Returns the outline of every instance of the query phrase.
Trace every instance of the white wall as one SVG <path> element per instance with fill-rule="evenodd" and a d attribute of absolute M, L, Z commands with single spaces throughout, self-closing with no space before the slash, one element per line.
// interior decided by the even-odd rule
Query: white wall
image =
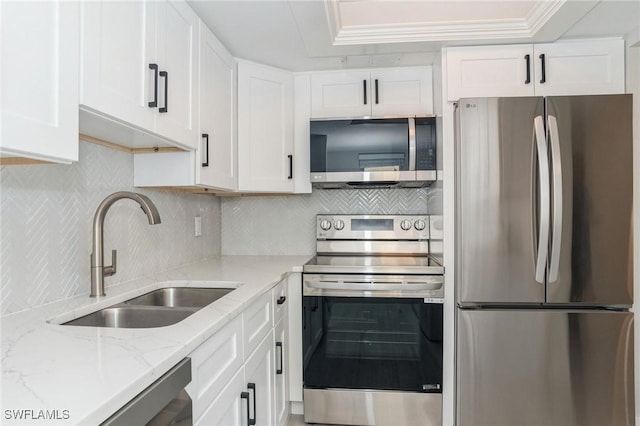
<path fill-rule="evenodd" d="M 140 192 L 148 195 L 158 208 L 163 223 L 149 226 L 145 215 L 136 203 L 128 200 L 117 201 L 107 214 L 105 224 L 105 243 L 106 263 L 110 264 L 111 249 L 118 249 L 118 273 L 104 280 L 107 288 L 118 283 L 172 268 L 220 253 L 220 229 L 221 225 L 220 202 L 216 197 L 144 190 L 133 188 L 133 155 L 81 141 L 80 146 L 80 161 L 71 165 L 0 166 L 0 313 L 4 315 L 58 300 L 89 293 L 90 279 L 90 259 L 93 215 L 98 204 L 110 193 L 123 190 Z M 193 237 L 194 218 L 197 214 L 202 216 L 203 236 L 198 238 Z"/>

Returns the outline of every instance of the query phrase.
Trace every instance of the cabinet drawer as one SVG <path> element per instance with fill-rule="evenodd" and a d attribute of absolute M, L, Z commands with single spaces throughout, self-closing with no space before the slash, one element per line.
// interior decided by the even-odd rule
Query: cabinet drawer
<path fill-rule="evenodd" d="M 278 284 L 272 289 L 273 299 L 274 319 L 274 323 L 276 323 L 284 316 L 287 311 L 288 301 L 288 289 L 287 280 L 285 279 Z"/>
<path fill-rule="evenodd" d="M 244 311 L 242 316 L 243 320 L 244 352 L 245 359 L 248 358 L 258 345 L 270 331 L 273 325 L 272 292 L 265 292 L 260 298 Z"/>
<path fill-rule="evenodd" d="M 243 356 L 242 317 L 238 316 L 189 355 L 192 360 L 192 381 L 186 389 L 193 400 L 193 411 L 194 418 L 198 418 L 204 410 L 217 396 L 222 388 L 242 366 L 244 358 Z"/>

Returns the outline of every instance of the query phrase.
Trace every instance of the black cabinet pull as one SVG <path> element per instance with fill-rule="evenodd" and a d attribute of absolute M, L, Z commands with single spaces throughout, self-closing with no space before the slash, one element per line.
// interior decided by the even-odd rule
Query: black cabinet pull
<path fill-rule="evenodd" d="M 293 155 L 289 154 L 288 156 L 289 164 L 289 172 L 288 179 L 292 179 L 293 177 Z"/>
<path fill-rule="evenodd" d="M 546 75 L 545 58 L 545 54 L 541 54 L 539 57 L 539 58 L 541 61 L 541 74 L 542 72 L 540 83 L 543 84 L 546 82 Z"/>
<path fill-rule="evenodd" d="M 256 384 L 254 383 L 248 383 L 247 387 L 248 389 L 253 391 L 253 418 L 249 417 L 248 421 L 248 425 L 256 425 Z"/>
<path fill-rule="evenodd" d="M 202 137 L 205 141 L 205 151 L 206 153 L 204 162 L 202 162 L 202 167 L 208 167 L 209 165 L 209 135 L 203 132 Z"/>
<path fill-rule="evenodd" d="M 367 81 L 365 80 L 363 80 L 363 89 L 364 101 L 364 105 L 367 105 Z"/>
<path fill-rule="evenodd" d="M 524 56 L 526 63 L 526 79 L 524 83 L 526 84 L 530 84 L 531 83 L 530 66 L 530 55 L 528 54 Z"/>
<path fill-rule="evenodd" d="M 312 309 L 312 312 L 316 312 L 318 310 L 319 306 L 319 302 L 318 297 L 313 297 L 314 305 Z"/>
<path fill-rule="evenodd" d="M 286 300 L 286 296 L 280 296 L 277 301 L 277 304 L 280 305 L 284 304 Z"/>
<path fill-rule="evenodd" d="M 281 342 L 276 342 L 276 349 L 279 349 L 280 355 L 280 359 L 279 368 L 276 368 L 276 374 L 279 375 L 283 374 L 283 343 Z"/>
<path fill-rule="evenodd" d="M 250 424 L 250 420 L 251 420 L 250 416 L 250 412 L 249 393 L 247 392 L 241 392 L 241 399 L 246 399 L 247 401 L 247 408 L 246 412 L 247 416 L 247 424 Z"/>
<path fill-rule="evenodd" d="M 148 106 L 152 108 L 153 108 L 157 107 L 158 93 L 158 66 L 159 65 L 151 63 L 153 64 L 149 64 L 149 69 L 154 70 L 154 96 L 153 101 L 148 102 Z"/>
<path fill-rule="evenodd" d="M 164 88 L 165 94 L 164 103 L 164 107 L 159 108 L 159 113 L 164 113 L 168 112 L 168 72 L 166 71 L 160 71 L 159 74 L 161 78 L 162 76 L 165 80 Z"/>
<path fill-rule="evenodd" d="M 379 94 L 378 79 L 375 79 L 375 103 L 378 104 L 379 104 Z"/>

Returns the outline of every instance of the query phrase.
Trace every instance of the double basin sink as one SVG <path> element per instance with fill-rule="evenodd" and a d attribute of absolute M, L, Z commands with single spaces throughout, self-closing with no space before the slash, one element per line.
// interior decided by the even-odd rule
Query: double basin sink
<path fill-rule="evenodd" d="M 128 300 L 64 323 L 63 325 L 122 328 L 153 328 L 171 325 L 183 320 L 197 311 L 219 299 L 236 288 L 204 288 L 182 287 L 169 287 L 159 289 Z"/>

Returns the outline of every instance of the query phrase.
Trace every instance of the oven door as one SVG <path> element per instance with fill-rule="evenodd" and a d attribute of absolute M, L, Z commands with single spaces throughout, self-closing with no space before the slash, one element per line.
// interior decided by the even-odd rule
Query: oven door
<path fill-rule="evenodd" d="M 428 297 L 441 289 L 441 276 L 405 277 L 399 281 L 397 277 L 339 276 L 305 274 L 303 292 L 303 334 L 305 418 L 306 422 L 353 424 L 439 424 L 441 417 L 442 351 L 442 298 Z M 396 416 L 404 416 L 408 416 L 404 421 Z"/>

